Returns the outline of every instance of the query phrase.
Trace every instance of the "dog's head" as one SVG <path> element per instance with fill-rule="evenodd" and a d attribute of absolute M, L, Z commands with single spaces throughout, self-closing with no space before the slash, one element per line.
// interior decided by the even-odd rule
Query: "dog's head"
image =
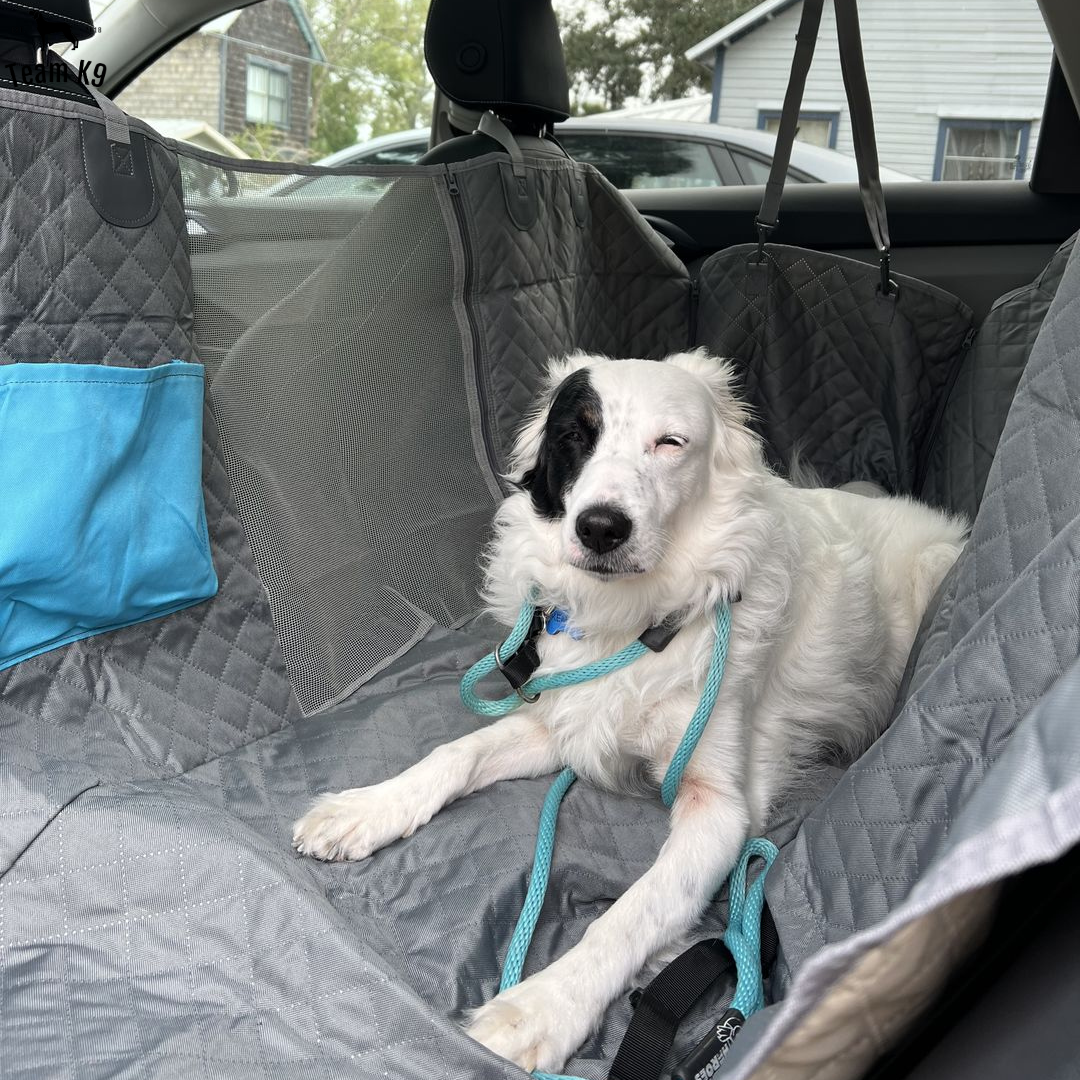
<path fill-rule="evenodd" d="M 726 362 L 698 352 L 674 355 L 665 361 L 613 360 L 579 354 L 552 363 L 539 409 L 523 427 L 514 454 L 515 479 L 530 497 L 534 514 L 558 527 L 562 562 L 604 580 L 648 573 L 662 562 L 669 548 L 706 511 L 711 487 L 751 471 L 760 459 L 758 443 L 746 428 L 746 412 L 732 392 L 733 370 Z"/>

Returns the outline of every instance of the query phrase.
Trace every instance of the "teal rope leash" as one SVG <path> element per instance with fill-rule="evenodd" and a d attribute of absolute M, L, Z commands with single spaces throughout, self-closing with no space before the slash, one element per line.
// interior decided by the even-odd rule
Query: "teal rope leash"
<path fill-rule="evenodd" d="M 470 668 L 462 679 L 460 691 L 463 704 L 475 714 L 495 718 L 507 715 L 524 704 L 524 698 L 551 689 L 561 689 L 613 673 L 626 667 L 650 649 L 637 638 L 614 655 L 567 671 L 532 678 L 521 687 L 521 692 L 495 700 L 479 698 L 475 688 L 479 681 L 497 669 L 498 661 L 495 652 L 488 654 Z M 716 634 L 712 656 L 699 704 L 670 762 L 661 787 L 661 797 L 666 807 L 671 807 L 686 768 L 715 706 L 723 676 L 729 647 L 731 620 L 730 604 L 722 604 L 717 609 Z M 530 601 L 526 601 L 510 634 L 498 652 L 510 655 L 521 646 L 531 625 L 534 609 Z"/>
<path fill-rule="evenodd" d="M 763 838 L 748 839 L 729 878 L 729 923 L 723 939 L 736 962 L 737 988 L 730 1007 L 744 1018 L 764 1006 L 764 992 L 760 953 L 761 916 L 764 903 L 764 879 L 778 852 L 774 844 Z M 523 604 L 517 620 L 503 645 L 474 664 L 462 679 L 460 691 L 463 704 L 475 714 L 494 718 L 505 716 L 543 690 L 567 688 L 620 670 L 650 650 L 637 639 L 614 655 L 568 671 L 529 679 L 516 693 L 497 700 L 479 698 L 475 688 L 480 680 L 499 668 L 502 655 L 512 656 L 526 639 L 535 613 L 532 597 Z M 547 889 L 559 808 L 576 775 L 568 767 L 559 774 L 545 798 L 540 817 L 536 850 L 525 901 L 509 945 L 502 973 L 499 993 L 518 985 Z M 717 608 L 714 648 L 699 704 L 671 760 L 661 786 L 662 802 L 670 808 L 689 762 L 715 706 L 726 665 L 731 629 L 731 609 L 727 603 Z M 763 859 L 766 867 L 747 891 L 746 884 L 749 861 L 755 857 Z M 537 1080 L 580 1080 L 566 1075 L 534 1071 Z"/>
<path fill-rule="evenodd" d="M 765 899 L 764 888 L 766 875 L 779 853 L 777 847 L 766 838 L 751 838 L 744 845 L 740 857 L 729 878 L 729 918 L 723 941 L 735 960 L 737 979 L 736 991 L 730 1007 L 739 1011 L 744 1018 L 764 1007 L 764 985 L 761 964 L 761 919 Z M 749 862 L 754 858 L 761 858 L 765 866 L 748 890 L 746 884 Z"/>
<path fill-rule="evenodd" d="M 735 962 L 735 994 L 723 1016 L 726 1022 L 723 1042 L 711 1031 L 696 1052 L 707 1046 L 704 1059 L 719 1056 L 721 1062 L 747 1017 L 765 1007 L 765 981 L 761 974 L 761 913 L 765 906 L 765 877 L 780 852 L 771 840 L 755 837 L 746 841 L 728 880 L 728 927 L 724 934 L 724 943 Z M 510 953 L 502 969 L 501 991 L 515 986 L 521 977 L 524 954 L 517 960 L 512 982 L 508 982 L 507 974 L 510 970 Z M 555 800 L 555 810 L 574 777 L 568 768 L 559 774 L 544 804 L 545 814 L 552 795 L 568 772 L 571 778 Z M 582 1080 L 559 1072 L 544 1072 L 538 1069 L 532 1075 L 538 1080 Z M 765 863 L 750 889 L 746 889 L 746 877 L 753 859 L 759 859 Z M 548 866 L 544 866 L 543 879 L 548 881 Z M 537 925 L 535 915 L 528 932 Z M 523 925 L 519 920 L 513 937 Z M 537 863 L 541 859 L 538 842 Z M 547 859 L 550 866 L 551 851 Z M 529 893 L 533 889 L 529 880 Z"/>
<path fill-rule="evenodd" d="M 558 814 L 563 797 L 576 778 L 574 771 L 566 767 L 558 776 L 549 790 L 541 811 L 535 857 L 525 900 L 506 955 L 500 983 L 499 993 L 520 983 L 525 959 L 546 893 L 551 862 Z"/>
<path fill-rule="evenodd" d="M 723 676 L 729 647 L 731 623 L 731 610 L 729 604 L 721 604 L 717 610 L 715 643 L 701 698 L 688 726 L 670 762 L 661 786 L 661 798 L 666 807 L 671 808 L 686 768 L 715 706 Z"/>

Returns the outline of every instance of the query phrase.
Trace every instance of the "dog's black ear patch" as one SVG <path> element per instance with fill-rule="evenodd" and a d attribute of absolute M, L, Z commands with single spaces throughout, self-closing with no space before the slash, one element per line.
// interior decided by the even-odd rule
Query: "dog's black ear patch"
<path fill-rule="evenodd" d="M 522 487 L 529 492 L 534 507 L 541 516 L 553 520 L 565 514 L 564 495 L 594 450 L 603 428 L 603 417 L 601 401 L 592 383 L 587 369 L 579 369 L 567 378 L 558 388 L 549 410 L 536 462 L 522 477 Z"/>

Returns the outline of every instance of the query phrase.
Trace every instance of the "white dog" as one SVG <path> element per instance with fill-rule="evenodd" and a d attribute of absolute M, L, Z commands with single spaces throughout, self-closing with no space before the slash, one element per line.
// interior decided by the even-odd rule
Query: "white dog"
<path fill-rule="evenodd" d="M 642 772 L 658 785 L 699 701 L 714 645 L 716 605 L 732 602 L 730 651 L 717 705 L 682 780 L 670 817 L 670 834 L 653 866 L 558 961 L 481 1007 L 470 1019 L 470 1035 L 527 1070 L 560 1068 L 651 957 L 691 929 L 732 867 L 746 838 L 763 830 L 770 807 L 812 759 L 828 747 L 852 756 L 874 739 L 886 723 L 909 651 L 928 602 L 963 547 L 965 523 L 905 498 L 870 498 L 837 490 L 799 488 L 771 473 L 732 388 L 733 368 L 700 352 L 656 362 L 575 355 L 552 364 L 541 406 L 518 437 L 513 466 L 521 489 L 502 503 L 488 560 L 486 600 L 499 621 L 512 626 L 531 588 L 540 607 L 565 610 L 576 632 L 539 637 L 540 673 L 562 671 L 611 655 L 653 625 L 672 618 L 682 627 L 664 652 L 648 653 L 621 671 L 570 689 L 548 692 L 518 712 L 440 748 L 399 776 L 371 787 L 321 797 L 295 827 L 295 847 L 322 859 L 359 859 L 415 831 L 449 802 L 501 780 L 541 776 L 568 764 L 587 781 L 613 789 L 639 786 Z"/>

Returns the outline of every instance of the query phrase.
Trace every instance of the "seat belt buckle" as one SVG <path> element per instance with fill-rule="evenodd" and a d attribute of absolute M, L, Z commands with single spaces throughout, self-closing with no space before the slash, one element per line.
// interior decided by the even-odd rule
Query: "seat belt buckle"
<path fill-rule="evenodd" d="M 701 1042 L 681 1061 L 677 1064 L 671 1075 L 671 1080 L 710 1080 L 721 1067 L 733 1041 L 745 1022 L 745 1017 L 738 1009 L 729 1008 L 721 1016 L 718 1021 Z"/>

